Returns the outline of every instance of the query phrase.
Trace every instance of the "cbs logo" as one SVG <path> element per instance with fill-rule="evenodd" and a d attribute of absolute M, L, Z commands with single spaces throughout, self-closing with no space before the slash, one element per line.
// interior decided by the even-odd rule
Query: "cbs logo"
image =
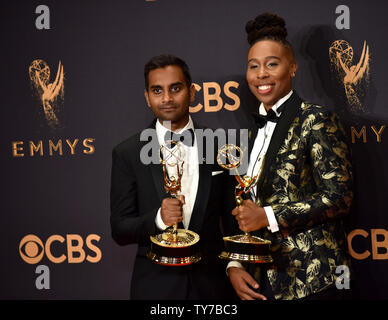
<path fill-rule="evenodd" d="M 240 100 L 239 96 L 235 93 L 231 91 L 231 88 L 239 88 L 239 83 L 235 81 L 229 81 L 224 84 L 223 88 L 216 82 L 203 82 L 203 87 L 193 82 L 196 92 L 200 92 L 203 88 L 203 104 L 199 103 L 195 106 L 190 106 L 190 112 L 195 113 L 204 108 L 204 112 L 215 112 L 220 111 L 223 107 L 229 111 L 233 111 L 237 110 L 240 106 Z M 225 96 L 234 102 L 232 104 L 224 103 Z M 221 94 L 224 93 L 224 95 Z"/>
<path fill-rule="evenodd" d="M 44 255 L 52 262 L 57 264 L 62 263 L 67 259 L 69 263 L 82 263 L 85 259 L 91 263 L 96 263 L 100 261 L 102 256 L 101 250 L 92 242 L 97 242 L 100 240 L 100 236 L 93 234 L 87 235 L 85 242 L 81 236 L 76 234 L 68 234 L 65 238 L 60 235 L 53 235 L 48 238 L 44 244 L 41 239 L 35 235 L 29 234 L 24 237 L 20 242 L 19 247 L 19 254 L 24 261 L 29 264 L 36 264 L 40 262 Z M 58 251 L 54 256 L 52 248 L 53 243 L 58 243 L 54 246 L 60 247 L 62 253 L 58 255 Z M 84 242 L 87 248 L 95 254 L 92 255 L 86 254 L 84 247 Z"/>
<path fill-rule="evenodd" d="M 368 257 L 372 255 L 372 260 L 388 260 L 388 231 L 384 229 L 371 229 L 370 232 L 370 247 L 372 252 L 365 250 L 362 252 L 358 249 L 365 244 L 364 240 L 359 239 L 359 237 L 366 239 L 369 237 L 369 233 L 362 229 L 356 229 L 349 233 L 348 238 L 348 243 L 349 251 L 351 255 L 354 259 L 361 260 L 367 259 Z M 358 240 L 357 250 L 355 250 L 355 246 L 353 246 L 353 242 L 356 237 L 357 242 Z"/>

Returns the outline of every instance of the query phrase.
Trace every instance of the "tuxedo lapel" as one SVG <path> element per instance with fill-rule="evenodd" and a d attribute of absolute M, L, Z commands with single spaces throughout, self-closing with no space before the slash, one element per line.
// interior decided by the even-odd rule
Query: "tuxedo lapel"
<path fill-rule="evenodd" d="M 155 187 L 157 191 L 159 197 L 160 203 L 167 195 L 164 188 L 163 169 L 161 163 L 151 163 L 149 166 Z M 154 119 L 147 129 L 154 129 L 153 134 L 149 137 L 148 141 L 140 141 L 140 149 L 148 143 L 152 143 L 152 151 L 158 152 L 157 156 L 154 156 L 155 159 L 159 159 L 159 151 L 160 147 L 157 136 L 155 128 L 156 123 L 157 119 Z"/>
<path fill-rule="evenodd" d="M 151 164 L 150 167 L 151 172 L 153 179 L 154 184 L 158 194 L 160 202 L 165 198 L 166 198 L 166 193 L 164 188 L 163 171 L 162 166 L 157 164 Z"/>
<path fill-rule="evenodd" d="M 264 161 L 264 166 L 257 186 L 257 190 L 260 190 L 266 177 L 268 173 L 269 168 L 278 152 L 288 133 L 288 131 L 292 122 L 295 118 L 301 105 L 302 101 L 295 91 L 290 97 L 284 104 L 284 110 L 281 115 L 279 122 L 276 126 L 269 145 Z"/>
<path fill-rule="evenodd" d="M 211 187 L 211 179 L 212 175 L 211 174 L 212 166 L 205 164 L 199 164 L 199 180 L 197 193 L 189 225 L 188 229 L 199 233 L 202 227 L 203 221 L 204 215 L 205 217 L 206 209 L 208 204 Z"/>
<path fill-rule="evenodd" d="M 254 125 L 250 127 L 248 131 L 248 155 L 250 155 L 254 145 L 254 143 L 258 133 L 258 129 L 256 125 Z M 248 160 L 249 162 L 249 159 Z"/>
<path fill-rule="evenodd" d="M 209 196 L 211 188 L 211 180 L 212 174 L 211 174 L 213 166 L 210 164 L 203 163 L 203 159 L 206 154 L 206 141 L 204 136 L 202 139 L 203 152 L 204 153 L 200 154 L 200 147 L 198 151 L 199 171 L 199 180 L 197 192 L 193 209 L 189 224 L 188 229 L 194 231 L 198 233 L 201 229 L 206 210 L 208 204 Z M 195 122 L 194 124 L 195 128 L 204 129 L 203 127 L 199 127 Z"/>

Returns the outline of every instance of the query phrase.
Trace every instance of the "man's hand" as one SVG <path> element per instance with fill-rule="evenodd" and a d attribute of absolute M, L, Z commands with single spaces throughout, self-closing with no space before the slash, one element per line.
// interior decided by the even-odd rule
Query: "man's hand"
<path fill-rule="evenodd" d="M 167 198 L 163 199 L 161 206 L 161 217 L 165 225 L 170 226 L 178 223 L 182 221 L 183 220 L 182 213 L 182 207 L 185 203 L 185 199 L 183 195 L 179 195 L 179 199 L 173 198 Z"/>
<path fill-rule="evenodd" d="M 269 223 L 264 208 L 258 206 L 251 200 L 244 200 L 242 205 L 233 209 L 232 213 L 235 217 L 238 222 L 240 229 L 245 232 L 249 232 L 259 230 L 269 225 Z"/>
<path fill-rule="evenodd" d="M 254 291 L 259 288 L 259 284 L 252 277 L 249 273 L 242 269 L 235 267 L 231 267 L 227 269 L 227 270 L 231 283 L 238 296 L 243 300 L 267 300 L 267 298 L 261 294 Z M 255 290 L 251 289 L 254 288 Z"/>

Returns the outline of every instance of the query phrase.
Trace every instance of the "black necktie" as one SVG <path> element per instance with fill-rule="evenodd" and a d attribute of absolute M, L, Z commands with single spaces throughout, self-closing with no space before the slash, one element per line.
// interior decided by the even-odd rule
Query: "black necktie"
<path fill-rule="evenodd" d="M 194 130 L 192 129 L 189 129 L 185 130 L 180 134 L 174 132 L 168 131 L 166 133 L 164 137 L 165 142 L 169 141 L 170 140 L 176 141 L 178 142 L 179 141 L 188 146 L 193 146 L 194 144 Z"/>
<path fill-rule="evenodd" d="M 252 113 L 252 115 L 254 119 L 256 124 L 257 124 L 258 128 L 263 128 L 268 121 L 277 123 L 280 117 L 277 116 L 275 112 L 271 109 L 267 112 L 267 115 L 263 115 L 256 113 Z"/>

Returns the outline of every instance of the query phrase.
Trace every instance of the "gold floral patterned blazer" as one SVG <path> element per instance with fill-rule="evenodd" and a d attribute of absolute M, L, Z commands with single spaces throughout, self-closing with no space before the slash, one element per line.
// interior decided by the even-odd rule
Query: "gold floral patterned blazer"
<path fill-rule="evenodd" d="M 259 181 L 257 187 L 258 205 L 272 207 L 279 226 L 279 232 L 272 233 L 265 228 L 255 234 L 272 241 L 272 254 L 274 261 L 266 270 L 271 287 L 276 299 L 299 299 L 320 291 L 335 283 L 337 265 L 349 265 L 346 237 L 341 218 L 348 213 L 352 200 L 352 174 L 349 151 L 346 141 L 344 130 L 335 114 L 322 107 L 302 101 L 295 92 L 285 103 L 284 110 L 273 134 Z M 250 133 L 249 146 L 251 150 L 258 129 Z M 259 266 L 255 265 L 255 276 L 258 277 Z"/>

